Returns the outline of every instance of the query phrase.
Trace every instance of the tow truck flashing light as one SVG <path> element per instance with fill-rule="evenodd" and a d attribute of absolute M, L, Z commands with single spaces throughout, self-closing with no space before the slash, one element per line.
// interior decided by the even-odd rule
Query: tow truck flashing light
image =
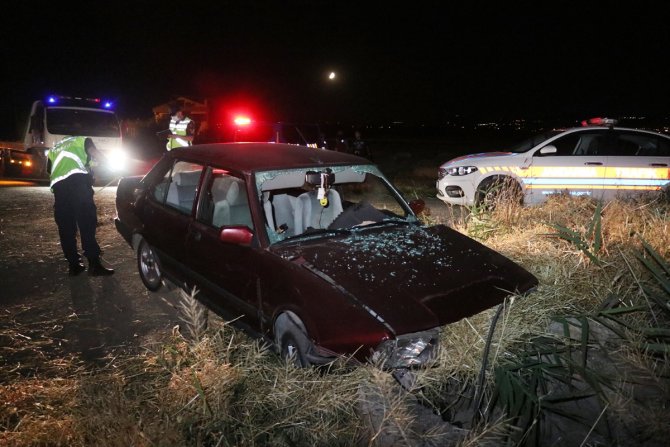
<path fill-rule="evenodd" d="M 234 118 L 234 123 L 238 126 L 247 126 L 251 124 L 251 120 L 249 117 L 243 116 L 238 116 Z"/>
<path fill-rule="evenodd" d="M 96 104 L 100 106 L 105 109 L 110 110 L 113 108 L 113 102 L 108 100 L 103 101 L 99 98 L 89 98 L 73 97 L 61 95 L 49 95 L 46 100 L 47 104 L 57 104 L 63 102 L 67 103 L 68 101 L 75 104 L 85 102 L 91 102 Z"/>

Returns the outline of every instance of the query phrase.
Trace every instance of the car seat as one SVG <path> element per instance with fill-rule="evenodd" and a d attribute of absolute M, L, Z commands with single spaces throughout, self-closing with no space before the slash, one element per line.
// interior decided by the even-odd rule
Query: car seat
<path fill-rule="evenodd" d="M 272 197 L 270 211 L 268 214 L 268 208 L 265 203 L 264 206 L 268 223 L 272 230 L 276 231 L 283 228 L 283 233 L 288 236 L 292 236 L 300 233 L 296 231 L 296 215 L 297 197 L 287 194 L 277 194 Z"/>
<path fill-rule="evenodd" d="M 191 211 L 196 192 L 197 187 L 200 177 L 201 171 L 190 171 L 188 172 L 181 172 L 174 174 L 168 192 L 166 203 L 174 206 L 184 211 L 189 212 Z"/>
<path fill-rule="evenodd" d="M 341 200 L 338 192 L 331 188 L 326 194 L 328 201 L 327 207 L 322 206 L 317 196 L 317 191 L 309 191 L 302 194 L 297 198 L 295 231 L 297 235 L 303 232 L 308 228 L 324 229 L 328 227 L 343 210 Z"/>
<path fill-rule="evenodd" d="M 215 203 L 213 219 L 214 226 L 218 227 L 236 225 L 243 225 L 253 229 L 253 226 L 249 206 L 247 199 L 246 191 L 240 187 L 239 181 L 233 181 L 228 188 L 226 194 L 226 199 Z"/>

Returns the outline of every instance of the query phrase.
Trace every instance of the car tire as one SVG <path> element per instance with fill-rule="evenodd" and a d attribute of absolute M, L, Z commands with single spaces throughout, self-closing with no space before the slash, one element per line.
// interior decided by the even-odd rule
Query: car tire
<path fill-rule="evenodd" d="M 488 178 L 481 182 L 476 191 L 475 202 L 476 206 L 483 207 L 492 210 L 498 205 L 502 204 L 523 203 L 523 195 L 521 187 L 517 181 L 510 177 L 506 176 L 497 176 Z"/>
<path fill-rule="evenodd" d="M 151 291 L 156 291 L 160 289 L 162 285 L 162 276 L 158 257 L 153 248 L 143 239 L 141 239 L 138 246 L 137 253 L 137 264 L 140 277 L 146 288 Z"/>
<path fill-rule="evenodd" d="M 277 337 L 276 341 L 281 357 L 292 364 L 297 367 L 307 367 L 312 366 L 307 355 L 311 348 L 311 343 L 308 338 L 302 322 L 293 314 L 286 313 L 277 318 L 275 325 L 275 333 Z"/>

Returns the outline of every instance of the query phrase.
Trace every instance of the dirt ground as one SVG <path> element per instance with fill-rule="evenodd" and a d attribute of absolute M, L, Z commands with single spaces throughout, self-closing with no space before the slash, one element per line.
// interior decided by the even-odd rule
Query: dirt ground
<path fill-rule="evenodd" d="M 117 271 L 111 277 L 91 277 L 84 273 L 76 277 L 67 276 L 67 264 L 63 257 L 53 216 L 53 198 L 48 187 L 0 187 L 0 353 L 0 381 L 7 382 L 30 376 L 64 375 L 63 368 L 84 367 L 105 364 L 118 355 L 135 353 L 149 345 L 153 338 L 170 330 L 180 322 L 175 306 L 179 298 L 176 291 L 149 293 L 139 279 L 133 252 L 117 232 L 114 225 L 116 188 L 106 188 L 95 195 L 99 221 L 98 241 L 103 251 L 103 260 Z"/>

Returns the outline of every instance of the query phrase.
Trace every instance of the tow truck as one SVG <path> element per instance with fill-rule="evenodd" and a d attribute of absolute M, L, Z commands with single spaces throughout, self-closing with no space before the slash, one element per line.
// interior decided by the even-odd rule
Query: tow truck
<path fill-rule="evenodd" d="M 96 146 L 105 156 L 104 162 L 94 167 L 95 177 L 101 180 L 118 178 L 127 168 L 128 155 L 123 148 L 121 127 L 111 101 L 101 99 L 51 95 L 44 99 L 33 101 L 22 141 L 0 141 L 1 174 L 5 176 L 14 176 L 45 180 L 49 179 L 48 150 L 64 138 L 70 136 L 84 136 L 92 138 Z"/>

